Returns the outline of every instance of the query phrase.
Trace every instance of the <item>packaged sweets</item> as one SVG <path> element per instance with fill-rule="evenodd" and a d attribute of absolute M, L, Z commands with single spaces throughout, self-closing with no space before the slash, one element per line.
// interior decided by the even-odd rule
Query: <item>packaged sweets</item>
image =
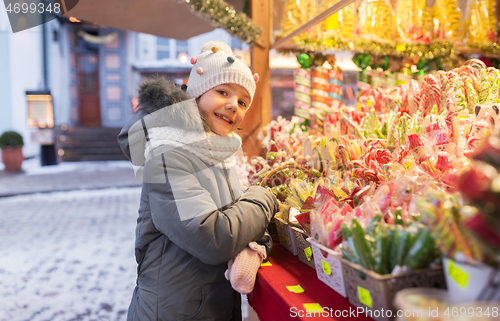
<path fill-rule="evenodd" d="M 321 67 L 317 67 L 312 69 L 312 106 L 315 108 L 324 109 L 328 109 L 331 105 L 331 101 L 332 99 L 329 94 L 330 89 L 330 85 L 328 71 L 327 69 Z"/>
<path fill-rule="evenodd" d="M 334 69 L 330 70 L 328 74 L 329 74 L 330 90 L 329 94 L 332 99 L 332 106 L 333 110 L 338 110 L 340 107 L 342 100 L 343 91 L 342 87 L 342 83 L 343 77 L 341 69 L 337 67 Z"/>
<path fill-rule="evenodd" d="M 449 40 L 455 42 L 461 42 L 461 12 L 457 0 L 437 0 L 433 8 L 433 38 L 436 39 Z"/>
<path fill-rule="evenodd" d="M 316 11 L 316 0 L 286 0 L 283 12 L 283 16 L 281 22 L 281 33 L 286 36 L 287 35 L 302 25 L 310 20 L 315 17 Z"/>
<path fill-rule="evenodd" d="M 488 5 L 494 5 L 493 1 L 483 0 L 469 0 L 465 17 L 464 28 L 464 42 L 470 46 L 477 46 L 479 47 L 486 46 L 496 38 L 496 33 L 495 28 L 492 28 L 490 20 L 497 20 L 493 17 L 489 17 Z"/>
<path fill-rule="evenodd" d="M 298 69 L 294 71 L 294 95 L 295 115 L 302 118 L 309 119 L 309 110 L 311 106 L 311 71 L 303 69 Z"/>
<path fill-rule="evenodd" d="M 326 19 L 321 23 L 321 30 L 324 32 L 336 32 L 336 34 L 345 40 L 349 40 L 353 39 L 357 23 L 357 16 L 354 2 L 338 12 L 332 15 Z M 338 0 L 327 0 L 322 3 L 323 11 L 327 9 L 338 2 Z"/>

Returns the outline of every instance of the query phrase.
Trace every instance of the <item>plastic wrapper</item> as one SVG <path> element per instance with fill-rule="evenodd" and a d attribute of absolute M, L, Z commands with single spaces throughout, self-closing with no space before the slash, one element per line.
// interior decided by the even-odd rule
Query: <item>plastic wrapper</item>
<path fill-rule="evenodd" d="M 332 99 L 329 94 L 330 90 L 330 86 L 328 70 L 320 67 L 317 67 L 312 70 L 312 104 L 313 108 L 319 109 L 321 111 L 329 109 L 332 103 Z"/>
<path fill-rule="evenodd" d="M 281 33 L 285 36 L 295 30 L 302 25 L 314 18 L 317 13 L 317 7 L 316 0 L 286 0 L 285 5 L 283 11 L 283 16 L 281 20 Z M 312 33 L 313 36 L 319 36 L 319 28 L 315 27 L 307 31 L 310 35 Z"/>
<path fill-rule="evenodd" d="M 460 251 L 470 258 L 480 259 L 481 254 L 471 240 L 466 239 L 462 230 L 457 223 L 457 216 L 452 213 L 458 212 L 463 204 L 457 203 L 457 199 L 442 192 L 436 189 L 429 189 L 424 196 L 417 199 L 416 204 L 418 209 L 421 214 L 421 221 L 429 227 L 440 251 L 445 257 L 454 257 L 455 253 Z"/>
<path fill-rule="evenodd" d="M 342 244 L 342 251 L 345 257 L 350 261 L 383 275 L 398 271 L 401 267 L 405 266 L 412 270 L 427 268 L 434 259 L 436 255 L 436 247 L 428 228 L 414 224 L 407 227 L 400 223 L 392 225 L 384 224 L 380 217 L 376 217 L 369 222 L 365 229 L 357 219 L 353 219 L 350 229 L 347 224 L 342 224 L 342 229 L 344 240 Z"/>
<path fill-rule="evenodd" d="M 449 75 L 448 82 L 450 90 L 449 91 L 449 98 L 453 99 L 456 105 L 458 113 L 464 110 L 469 111 L 469 107 L 467 101 L 464 81 L 457 74 L 453 72 L 449 72 L 448 75 Z"/>
<path fill-rule="evenodd" d="M 363 39 L 374 41 L 394 41 L 395 29 L 394 12 L 390 2 L 383 0 L 363 0 L 359 8 L 361 31 Z"/>
<path fill-rule="evenodd" d="M 428 75 L 423 78 L 421 85 L 422 92 L 426 94 L 426 100 L 425 104 L 421 104 L 421 110 L 424 117 L 430 113 L 431 109 L 435 106 L 440 110 L 441 98 L 441 85 L 437 77 L 433 75 Z"/>
<path fill-rule="evenodd" d="M 408 85 L 407 100 L 407 106 L 406 111 L 408 111 L 408 114 L 411 115 L 415 114 L 419 108 L 420 104 L 421 96 L 422 98 L 421 90 L 419 84 L 415 80 L 411 80 Z"/>
<path fill-rule="evenodd" d="M 426 0 L 400 0 L 397 5 L 396 12 L 396 17 L 397 33 L 403 42 L 408 43 L 429 43 L 432 36 L 432 13 L 431 8 L 426 6 Z"/>
<path fill-rule="evenodd" d="M 472 80 L 469 78 L 465 80 L 466 95 L 468 108 L 469 113 L 474 113 L 474 109 L 479 103 L 479 99 L 478 94 L 476 90 L 473 85 Z"/>
<path fill-rule="evenodd" d="M 480 47 L 487 46 L 496 39 L 496 18 L 494 13 L 491 17 L 491 12 L 495 12 L 495 2 L 492 0 L 469 0 L 465 16 L 464 29 L 464 41 L 467 45 Z"/>
<path fill-rule="evenodd" d="M 342 100 L 343 93 L 342 84 L 343 79 L 342 70 L 336 66 L 334 69 L 328 71 L 330 86 L 329 95 L 332 99 L 332 103 L 331 107 L 336 111 L 340 108 Z"/>
<path fill-rule="evenodd" d="M 311 236 L 321 244 L 333 249 L 342 242 L 341 224 L 348 211 L 342 211 L 337 202 L 334 194 L 321 186 L 319 186 L 313 203 L 313 208 L 310 213 L 311 229 Z"/>
<path fill-rule="evenodd" d="M 461 24 L 461 13 L 458 2 L 457 0 L 436 0 L 436 1 L 433 7 L 433 38 L 451 41 L 456 43 L 462 41 Z"/>

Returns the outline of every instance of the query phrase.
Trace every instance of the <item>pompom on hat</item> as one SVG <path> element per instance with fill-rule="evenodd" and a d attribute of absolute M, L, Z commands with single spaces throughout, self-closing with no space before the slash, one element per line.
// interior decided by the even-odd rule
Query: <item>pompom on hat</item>
<path fill-rule="evenodd" d="M 193 66 L 188 80 L 186 94 L 191 98 L 197 98 L 211 89 L 219 85 L 230 83 L 239 85 L 245 89 L 249 95 L 251 105 L 256 88 L 256 83 L 258 80 L 258 74 L 252 75 L 251 71 L 247 65 L 238 57 L 234 56 L 230 47 L 226 44 L 220 41 L 211 41 L 203 45 L 199 56 L 190 60 Z"/>

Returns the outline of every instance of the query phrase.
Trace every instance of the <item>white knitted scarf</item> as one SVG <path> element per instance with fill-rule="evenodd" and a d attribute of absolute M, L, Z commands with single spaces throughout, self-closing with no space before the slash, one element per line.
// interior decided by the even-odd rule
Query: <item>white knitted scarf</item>
<path fill-rule="evenodd" d="M 232 133 L 226 136 L 220 136 L 214 133 L 188 131 L 172 127 L 156 127 L 148 129 L 149 143 L 146 144 L 145 157 L 147 158 L 150 152 L 161 146 L 167 146 L 178 147 L 188 151 L 201 159 L 205 163 L 222 168 L 231 168 L 236 165 L 236 161 L 234 155 L 241 146 L 241 139 L 238 134 Z"/>

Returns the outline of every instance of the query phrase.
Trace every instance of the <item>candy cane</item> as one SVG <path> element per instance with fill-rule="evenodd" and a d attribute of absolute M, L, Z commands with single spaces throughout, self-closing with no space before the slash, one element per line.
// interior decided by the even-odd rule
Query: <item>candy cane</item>
<path fill-rule="evenodd" d="M 407 156 L 408 152 L 408 150 L 406 146 L 400 146 L 393 152 L 392 157 L 392 161 L 395 163 L 399 163 Z"/>
<path fill-rule="evenodd" d="M 386 164 L 390 162 L 391 160 L 391 153 L 386 149 L 377 149 L 375 152 L 375 159 L 381 164 Z"/>
<path fill-rule="evenodd" d="M 423 89 L 426 94 L 428 99 L 428 104 L 431 105 L 426 108 L 429 109 L 433 107 L 433 105 L 437 105 L 438 109 L 439 109 L 440 104 L 441 88 L 439 81 L 435 76 L 431 75 L 426 75 L 422 81 L 422 83 Z M 428 113 L 427 111 L 424 115 Z"/>

